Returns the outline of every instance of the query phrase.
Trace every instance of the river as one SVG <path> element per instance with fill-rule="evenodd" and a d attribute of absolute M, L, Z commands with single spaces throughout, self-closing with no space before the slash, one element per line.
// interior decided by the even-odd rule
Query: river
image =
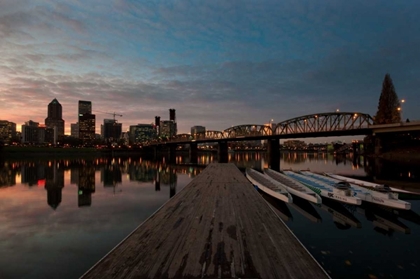
<path fill-rule="evenodd" d="M 199 155 L 199 166 L 189 166 L 186 156 L 178 156 L 176 166 L 165 165 L 165 160 L 151 161 L 141 158 L 112 158 L 57 160 L 42 159 L 26 161 L 12 161 L 4 160 L 0 162 L 0 255 L 0 278 L 78 278 L 138 226 L 171 197 L 184 188 L 209 163 L 216 161 L 215 154 L 205 153 Z M 376 206 L 353 207 L 327 201 L 320 206 L 301 201 L 289 205 L 266 198 L 276 209 L 279 216 L 333 278 L 414 278 L 420 269 L 420 262 L 417 251 L 420 246 L 420 200 L 410 199 L 412 211 L 385 210 Z M 336 157 L 322 153 L 284 153 L 280 162 L 281 169 L 308 170 L 323 172 L 332 172 L 361 178 L 389 180 L 395 183 L 412 187 L 420 184 L 419 166 L 366 161 L 362 158 Z M 267 166 L 265 153 L 245 152 L 229 154 L 229 161 L 234 163 L 240 168 L 250 167 L 261 169 Z"/>

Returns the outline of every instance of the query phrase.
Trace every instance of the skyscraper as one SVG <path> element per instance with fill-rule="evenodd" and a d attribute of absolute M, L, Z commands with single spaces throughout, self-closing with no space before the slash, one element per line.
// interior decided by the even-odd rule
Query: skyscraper
<path fill-rule="evenodd" d="M 45 120 L 45 126 L 48 128 L 55 128 L 57 132 L 55 139 L 59 138 L 64 136 L 65 121 L 62 118 L 62 107 L 60 103 L 59 103 L 57 99 L 53 99 L 48 105 L 48 112 L 47 117 Z"/>
<path fill-rule="evenodd" d="M 103 130 L 103 136 L 105 140 L 113 141 L 115 142 L 121 137 L 122 129 L 122 124 L 117 122 L 115 119 L 104 119 Z"/>
<path fill-rule="evenodd" d="M 94 114 L 92 114 L 92 103 L 89 101 L 85 101 L 79 100 L 78 107 L 78 112 L 79 134 L 79 138 L 83 140 L 84 142 L 88 142 L 94 139 L 95 139 L 95 122 L 96 118 Z"/>
<path fill-rule="evenodd" d="M 91 101 L 87 101 L 79 100 L 78 105 L 78 111 L 79 115 L 89 113 L 87 114 L 92 114 L 92 103 Z"/>

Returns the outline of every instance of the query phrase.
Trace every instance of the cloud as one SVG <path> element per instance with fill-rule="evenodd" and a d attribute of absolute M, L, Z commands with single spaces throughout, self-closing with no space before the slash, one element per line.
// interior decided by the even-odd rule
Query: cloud
<path fill-rule="evenodd" d="M 153 2 L 118 0 L 107 3 L 95 1 L 88 5 L 76 0 L 72 1 L 39 2 L 25 5 L 6 0 L 0 12 L 0 32 L 4 39 L 0 41 L 0 118 L 22 123 L 30 119 L 42 122 L 46 115 L 47 104 L 55 97 L 62 103 L 68 133 L 69 123 L 76 122 L 77 100 L 82 99 L 92 100 L 94 110 L 121 113 L 124 130 L 132 124 L 153 122 L 155 114 L 166 118 L 168 108 L 176 108 L 179 132 L 188 132 L 191 126 L 200 124 L 216 130 L 225 129 L 235 123 L 264 123 L 273 118 L 279 121 L 311 113 L 341 110 L 375 113 L 384 74 L 390 72 L 399 95 L 407 99 L 404 112 L 412 118 L 420 118 L 414 105 L 418 99 L 414 91 L 419 85 L 419 40 L 415 35 L 420 27 L 420 20 L 415 12 L 420 5 L 414 0 L 401 3 L 370 1 L 327 1 L 322 5 L 309 1 L 280 2 L 276 1 L 204 1 Z M 104 115 L 97 114 L 97 131 Z M 24 114 L 18 109 L 22 107 L 27 107 Z"/>

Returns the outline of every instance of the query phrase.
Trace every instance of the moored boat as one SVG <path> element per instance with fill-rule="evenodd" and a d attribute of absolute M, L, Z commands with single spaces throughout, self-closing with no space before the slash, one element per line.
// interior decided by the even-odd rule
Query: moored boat
<path fill-rule="evenodd" d="M 318 174 L 307 171 L 302 171 L 301 173 L 309 177 L 311 177 L 320 181 L 331 185 L 332 186 L 348 185 L 352 189 L 356 195 L 364 201 L 381 205 L 398 209 L 410 210 L 411 205 L 409 202 L 403 201 L 398 199 L 398 193 L 392 193 L 389 189 L 385 188 L 373 190 L 374 189 L 365 188 L 349 182 L 336 179 L 331 177 Z"/>
<path fill-rule="evenodd" d="M 262 191 L 273 197 L 278 199 L 287 203 L 291 203 L 293 200 L 291 194 L 287 192 L 287 191 L 281 184 L 269 179 L 263 174 L 259 172 L 252 169 L 247 168 L 246 171 L 246 176 L 251 183 L 256 186 Z"/>
<path fill-rule="evenodd" d="M 270 169 L 265 169 L 264 172 L 269 178 L 274 180 L 282 184 L 288 192 L 301 198 L 317 204 L 320 204 L 322 201 L 321 197 L 316 193 L 303 185 L 300 182 L 293 179 L 284 174 L 278 172 Z"/>
<path fill-rule="evenodd" d="M 400 193 L 416 195 L 419 195 L 420 193 L 405 190 L 387 186 L 387 185 L 369 182 L 357 179 L 347 177 L 330 173 L 326 173 L 326 175 L 332 178 L 340 180 L 359 185 L 365 187 L 372 188 L 379 191 L 388 190 L 388 189 L 393 192 Z"/>
<path fill-rule="evenodd" d="M 349 204 L 360 205 L 362 200 L 358 197 L 356 197 L 354 192 L 351 188 L 347 187 L 334 187 L 328 184 L 315 179 L 308 176 L 291 171 L 284 171 L 284 173 L 292 178 L 297 180 L 307 187 L 315 192 L 321 196 Z"/>

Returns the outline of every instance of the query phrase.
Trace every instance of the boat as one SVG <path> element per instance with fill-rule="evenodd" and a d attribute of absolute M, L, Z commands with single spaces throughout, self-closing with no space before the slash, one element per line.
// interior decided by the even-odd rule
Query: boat
<path fill-rule="evenodd" d="M 339 180 L 331 177 L 318 174 L 308 171 L 302 171 L 301 173 L 305 175 L 313 178 L 336 187 L 343 187 L 346 185 L 352 189 L 356 195 L 364 201 L 389 207 L 398 209 L 409 210 L 411 207 L 411 203 L 404 201 L 398 199 L 398 193 L 393 193 L 390 189 L 384 188 L 380 189 L 371 189 L 362 187 L 355 184 L 350 183 L 346 181 Z"/>
<path fill-rule="evenodd" d="M 282 171 L 290 177 L 297 180 L 307 187 L 312 190 L 320 196 L 328 198 L 342 202 L 355 205 L 360 205 L 362 201 L 359 197 L 356 197 L 354 192 L 351 188 L 347 187 L 334 187 L 328 184 L 315 179 L 293 171 Z"/>
<path fill-rule="evenodd" d="M 246 171 L 246 176 L 250 182 L 254 185 L 259 189 L 269 195 L 287 203 L 293 202 L 293 199 L 291 195 L 281 184 L 269 179 L 263 174 L 253 169 L 247 168 Z"/>
<path fill-rule="evenodd" d="M 348 183 L 352 183 L 357 185 L 365 187 L 372 188 L 379 191 L 387 191 L 389 190 L 396 193 L 419 195 L 419 193 L 405 190 L 387 186 L 387 185 L 369 182 L 357 179 L 347 177 L 330 173 L 326 173 L 324 174 L 332 178 L 348 182 Z"/>
<path fill-rule="evenodd" d="M 306 187 L 297 181 L 287 176 L 286 175 L 270 169 L 265 169 L 264 172 L 269 178 L 274 180 L 277 182 L 281 183 L 288 192 L 303 199 L 307 200 L 316 204 L 320 204 L 322 201 L 321 197 L 318 194 L 311 190 Z"/>

